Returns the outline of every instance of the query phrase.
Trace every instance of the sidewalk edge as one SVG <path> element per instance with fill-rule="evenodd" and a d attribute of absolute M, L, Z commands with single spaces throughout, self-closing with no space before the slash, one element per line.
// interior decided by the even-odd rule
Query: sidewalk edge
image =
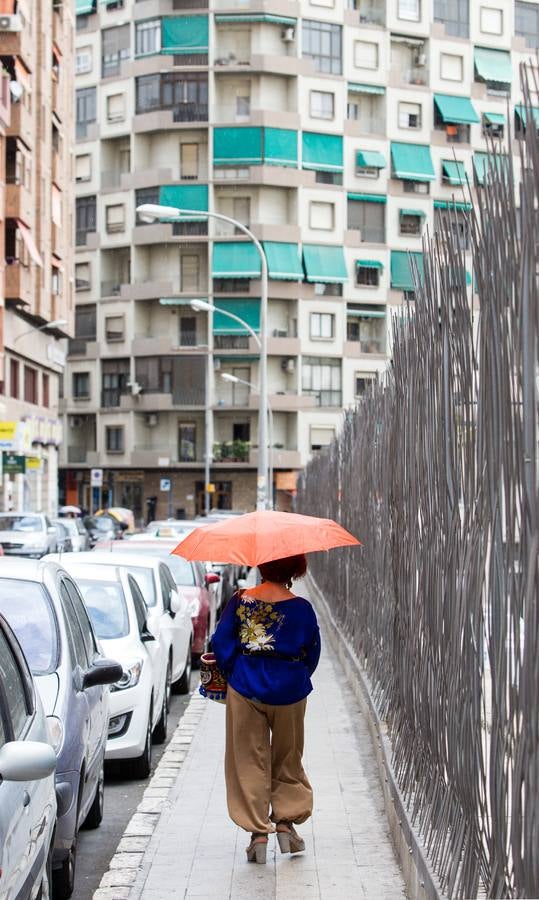
<path fill-rule="evenodd" d="M 308 573 L 307 578 L 317 611 L 321 618 L 332 647 L 343 668 L 367 721 L 378 768 L 379 776 L 384 796 L 386 814 L 393 842 L 401 868 L 409 897 L 415 900 L 443 900 L 446 896 L 441 889 L 439 883 L 426 858 L 423 846 L 411 822 L 391 765 L 391 745 L 372 699 L 367 676 L 365 671 L 335 619 L 321 591 L 313 577 Z"/>
<path fill-rule="evenodd" d="M 97 889 L 93 895 L 93 900 L 128 900 L 143 866 L 145 857 L 155 830 L 160 821 L 162 814 L 168 810 L 170 796 L 189 751 L 194 732 L 207 707 L 207 701 L 195 690 L 145 790 L 140 803 L 130 819 Z"/>

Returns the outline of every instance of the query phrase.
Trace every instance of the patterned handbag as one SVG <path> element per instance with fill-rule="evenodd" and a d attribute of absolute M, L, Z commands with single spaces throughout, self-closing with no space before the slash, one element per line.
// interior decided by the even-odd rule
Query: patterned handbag
<path fill-rule="evenodd" d="M 217 666 L 216 658 L 213 653 L 206 653 L 201 656 L 200 663 L 200 680 L 199 693 L 208 699 L 221 703 L 226 703 L 227 683 L 226 678 Z"/>

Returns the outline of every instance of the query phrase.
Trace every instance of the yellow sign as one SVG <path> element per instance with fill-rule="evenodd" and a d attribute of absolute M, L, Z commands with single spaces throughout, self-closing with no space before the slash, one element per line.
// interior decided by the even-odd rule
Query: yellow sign
<path fill-rule="evenodd" d="M 41 467 L 41 459 L 38 457 L 26 457 L 26 470 L 39 470 Z"/>
<path fill-rule="evenodd" d="M 207 483 L 209 484 L 206 484 L 206 489 L 207 493 L 215 493 L 216 487 L 215 489 L 215 484 L 211 483 Z"/>
<path fill-rule="evenodd" d="M 0 441 L 12 441 L 15 439 L 17 428 L 18 423 L 15 421 L 0 421 Z"/>

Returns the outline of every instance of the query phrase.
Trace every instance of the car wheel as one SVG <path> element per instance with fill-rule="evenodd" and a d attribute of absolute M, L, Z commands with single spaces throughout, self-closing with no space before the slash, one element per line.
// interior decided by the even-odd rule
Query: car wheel
<path fill-rule="evenodd" d="M 40 887 L 36 900 L 51 900 L 52 896 L 52 861 L 54 840 L 52 840 L 47 857 L 47 859 L 44 870 Z"/>
<path fill-rule="evenodd" d="M 152 728 L 153 706 L 151 703 L 148 717 L 145 744 L 143 752 L 140 756 L 132 760 L 129 767 L 132 777 L 143 779 L 148 778 L 151 770 L 152 736 Z"/>
<path fill-rule="evenodd" d="M 104 759 L 103 759 L 97 782 L 94 798 L 91 806 L 82 827 L 90 829 L 98 828 L 102 821 L 104 810 Z"/>
<path fill-rule="evenodd" d="M 77 834 L 75 834 L 71 848 L 68 855 L 59 868 L 53 871 L 53 892 L 54 900 L 69 900 L 73 893 L 74 889 L 76 865 L 77 843 Z"/>
<path fill-rule="evenodd" d="M 162 709 L 160 717 L 153 732 L 153 741 L 157 744 L 165 743 L 167 735 L 168 715 L 170 691 L 171 679 L 171 664 L 169 659 L 167 666 L 167 671 L 163 697 Z"/>
<path fill-rule="evenodd" d="M 190 687 L 190 682 L 192 666 L 192 661 L 191 644 L 190 642 L 188 650 L 185 667 L 182 675 L 178 681 L 174 684 L 174 691 L 179 694 L 185 694 L 189 693 Z"/>

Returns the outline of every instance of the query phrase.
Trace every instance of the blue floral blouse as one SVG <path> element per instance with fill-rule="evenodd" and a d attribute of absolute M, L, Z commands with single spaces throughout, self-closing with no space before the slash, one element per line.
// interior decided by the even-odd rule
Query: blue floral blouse
<path fill-rule="evenodd" d="M 315 613 L 309 601 L 300 596 L 275 603 L 269 603 L 244 594 L 236 593 L 230 600 L 222 615 L 212 639 L 212 645 L 219 667 L 235 690 L 249 699 L 272 705 L 283 705 L 297 702 L 307 696 L 312 690 L 311 677 L 318 664 L 320 653 L 320 633 Z"/>

